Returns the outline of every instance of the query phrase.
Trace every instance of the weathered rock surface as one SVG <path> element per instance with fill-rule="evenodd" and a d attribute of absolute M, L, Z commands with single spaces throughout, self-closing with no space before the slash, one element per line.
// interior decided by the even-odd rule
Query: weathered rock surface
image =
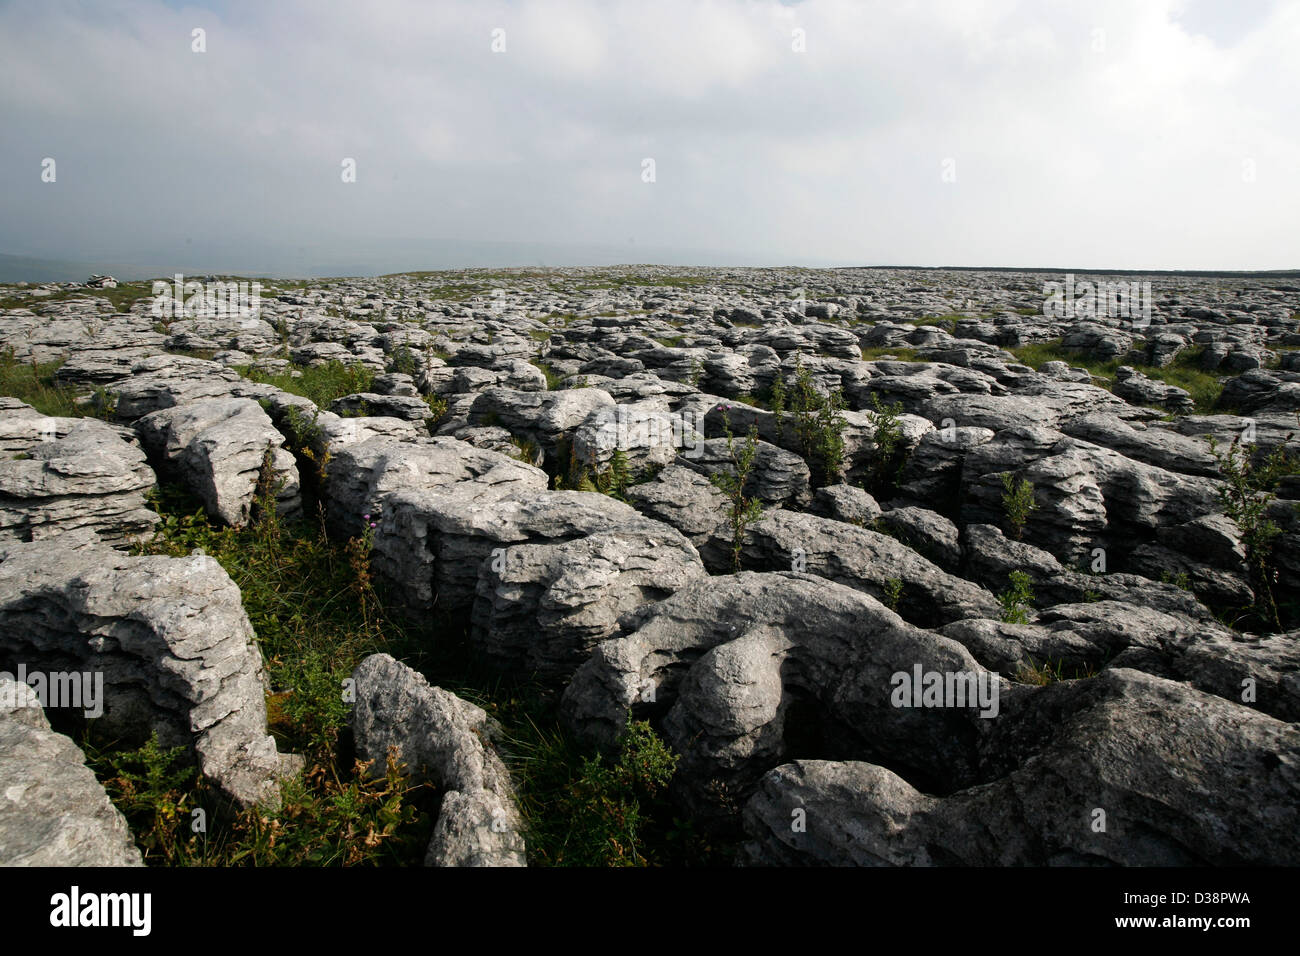
<path fill-rule="evenodd" d="M 999 523 L 1005 519 L 1003 475 L 1010 473 L 1014 481 L 1027 481 L 1032 486 L 1035 508 L 1025 525 L 1025 540 L 1047 550 L 1072 566 L 1093 559 L 1093 549 L 1101 548 L 1118 556 L 1154 536 L 1157 528 L 1165 524 L 1180 524 L 1220 510 L 1217 481 L 1171 472 L 1124 457 L 1118 452 L 1065 436 L 1046 428 L 1017 428 L 1004 429 L 993 440 L 973 448 L 964 458 L 962 477 L 962 523 Z"/>
<path fill-rule="evenodd" d="M 371 773 L 383 774 L 391 747 L 413 782 L 432 784 L 442 792 L 442 804 L 425 860 L 427 866 L 525 866 L 526 862 L 522 824 L 507 769 L 487 741 L 496 733 L 490 717 L 481 709 L 438 687 L 429 685 L 421 675 L 385 654 L 374 654 L 362 661 L 353 674 L 356 696 L 351 723 L 359 757 L 371 762 Z"/>
<path fill-rule="evenodd" d="M 816 577 L 785 572 L 776 574 L 744 573 L 692 583 L 664 601 L 626 616 L 621 636 L 602 643 L 574 677 L 564 695 L 560 712 L 573 733 L 599 746 L 611 746 L 630 716 L 666 709 L 663 725 L 669 741 L 682 755 L 682 795 L 700 812 L 716 812 L 719 801 L 746 791 L 763 771 L 811 740 L 822 750 L 874 754 L 894 765 L 905 765 L 943 789 L 969 784 L 976 778 L 975 743 L 982 721 L 973 707 L 928 712 L 891 704 L 892 677 L 919 667 L 924 671 L 966 672 L 995 682 L 958 643 L 909 625 L 868 595 Z"/>
<path fill-rule="evenodd" d="M 596 388 L 582 388 L 557 391 L 529 391 L 492 387 L 480 392 L 469 411 L 468 422 L 473 425 L 500 425 L 519 437 L 532 441 L 545 451 L 548 461 L 556 461 L 563 467 L 568 461 L 560 461 L 560 442 L 570 436 L 595 410 L 615 405 L 614 400 L 608 393 Z"/>
<path fill-rule="evenodd" d="M 1053 685 L 1021 698 L 985 742 L 986 771 L 999 774 L 989 782 L 942 797 L 927 796 L 885 767 L 862 762 L 796 761 L 767 773 L 745 810 L 748 860 L 756 863 L 858 865 L 1294 865 L 1300 858 L 1300 733 L 1295 726 L 1174 683 L 1131 670 L 1116 669 L 1090 680 Z M 792 832 L 792 811 L 802 808 L 807 830 Z"/>
<path fill-rule="evenodd" d="M 299 477 L 295 461 L 266 412 L 253 400 L 235 398 L 201 400 L 154 412 L 139 419 L 135 426 L 146 449 L 160 464 L 200 498 L 209 514 L 234 527 L 244 526 L 251 518 L 261 481 L 275 499 L 277 513 L 291 516 L 301 508 Z"/>
<path fill-rule="evenodd" d="M 41 540 L 79 529 L 92 530 L 105 542 L 120 546 L 153 530 L 159 518 L 146 504 L 145 494 L 154 484 L 154 475 L 141 448 L 118 429 L 97 420 L 46 417 L 19 403 L 0 411 L 0 542 Z"/>
<path fill-rule="evenodd" d="M 191 746 L 202 772 L 227 795 L 242 804 L 279 801 L 278 778 L 295 764 L 278 752 L 266 729 L 266 683 L 261 656 L 236 586 L 213 558 L 130 557 L 98 543 L 89 532 L 73 532 L 53 540 L 0 547 L 0 666 L 13 674 L 20 663 L 29 671 L 83 672 L 103 681 L 103 713 L 98 726 L 107 736 L 142 742 L 155 730 L 163 747 Z"/>
<path fill-rule="evenodd" d="M 0 780 L 4 781 L 0 799 L 0 866 L 141 866 L 143 861 L 125 820 L 85 762 L 83 754 L 70 738 L 51 730 L 37 695 L 30 687 L 0 673 Z"/>
<path fill-rule="evenodd" d="M 486 493 L 477 482 L 460 482 L 443 491 L 400 491 L 387 495 L 375 539 L 375 570 L 396 585 L 398 596 L 414 607 L 431 607 L 436 598 L 438 609 L 451 613 L 468 612 L 474 603 L 484 562 L 511 545 L 534 543 L 561 543 L 595 533 L 615 530 L 669 536 L 672 529 L 639 514 L 628 505 L 603 495 L 584 492 L 515 492 L 505 495 Z"/>
<path fill-rule="evenodd" d="M 926 626 L 964 618 L 997 615 L 998 604 L 993 594 L 963 579 L 947 573 L 915 551 L 886 534 L 811 515 L 779 510 L 765 514 L 747 528 L 740 559 L 747 570 L 762 571 L 793 570 L 821 576 L 863 591 L 882 601 L 890 600 L 890 582 L 898 582 L 901 587 L 898 603 L 899 613 L 909 621 Z"/>
<path fill-rule="evenodd" d="M 728 519 L 730 503 L 725 495 L 705 476 L 687 467 L 674 464 L 664 469 L 650 481 L 632 486 L 627 493 L 628 502 L 642 514 L 671 526 L 687 537 L 697 549 L 713 573 L 724 571 L 723 562 L 729 560 L 730 526 Z"/>
<path fill-rule="evenodd" d="M 458 485 L 473 485 L 472 491 L 484 502 L 516 492 L 545 490 L 548 479 L 542 471 L 503 454 L 451 438 L 443 437 L 414 441 L 377 437 L 335 446 L 327 469 L 326 492 L 328 521 L 332 530 L 345 535 L 359 534 L 365 527 L 364 514 L 377 522 L 388 496 L 396 492 L 447 491 Z M 467 487 L 457 489 L 462 493 L 472 490 Z"/>
<path fill-rule="evenodd" d="M 699 556 L 689 542 L 673 529 L 662 526 L 650 531 L 600 532 L 558 544 L 529 544 L 507 547 L 488 558 L 478 577 L 477 598 L 473 608 L 471 641 L 491 663 L 503 670 L 534 675 L 545 680 L 567 679 L 586 659 L 595 645 L 615 633 L 619 615 L 662 599 L 691 582 L 707 575 Z"/>

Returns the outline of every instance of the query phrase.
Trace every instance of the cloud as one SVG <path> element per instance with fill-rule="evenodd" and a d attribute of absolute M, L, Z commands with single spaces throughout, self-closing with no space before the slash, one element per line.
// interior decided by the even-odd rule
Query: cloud
<path fill-rule="evenodd" d="M 335 245 L 401 236 L 535 243 L 612 244 L 726 252 L 762 263 L 801 261 L 932 264 L 1004 264 L 1150 268 L 1295 268 L 1292 210 L 1300 207 L 1300 146 L 1292 99 L 1299 84 L 1300 3 L 1247 5 L 1230 25 L 1187 0 L 1116 0 L 1046 5 L 1028 0 L 954 0 L 909 4 L 816 0 L 791 6 L 760 0 L 562 0 L 558 2 L 229 2 L 206 8 L 135 0 L 114 6 L 35 0 L 0 6 L 0 176 L 0 251 L 75 256 L 108 249 L 156 249 L 183 242 Z M 39 162 L 48 155 L 58 162 L 58 182 L 41 183 Z M 355 184 L 339 178 L 346 156 L 358 163 Z M 206 30 L 206 53 L 190 51 L 195 28 Z M 656 159 L 656 182 L 641 181 L 645 157 Z M 494 30 L 504 30 L 505 52 L 493 52 Z"/>

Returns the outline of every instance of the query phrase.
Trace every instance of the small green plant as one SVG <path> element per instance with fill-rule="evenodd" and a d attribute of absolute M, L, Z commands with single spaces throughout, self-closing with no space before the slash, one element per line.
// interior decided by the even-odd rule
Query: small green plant
<path fill-rule="evenodd" d="M 783 372 L 779 368 L 774 376 L 769 395 L 769 407 L 774 416 L 778 441 L 784 437 L 785 416 L 787 397 Z"/>
<path fill-rule="evenodd" d="M 432 413 L 426 423 L 429 428 L 432 428 L 438 424 L 446 417 L 449 407 L 448 400 L 441 396 L 430 394 L 422 394 L 422 398 L 429 407 Z"/>
<path fill-rule="evenodd" d="M 615 449 L 608 465 L 601 469 L 594 463 L 580 461 L 571 443 L 568 447 L 569 462 L 567 472 L 555 476 L 555 490 L 572 490 L 604 494 L 624 501 L 627 488 L 645 477 L 633 479 L 626 452 L 620 448 Z"/>
<path fill-rule="evenodd" d="M 349 774 L 333 779 L 320 768 L 283 784 L 281 807 L 267 811 L 242 813 L 234 826 L 239 842 L 229 854 L 228 863 L 261 866 L 376 866 L 409 859 L 431 828 L 428 814 L 412 799 L 428 788 L 411 786 L 393 750 L 389 752 L 384 773 L 371 775 L 369 762 L 357 761 Z"/>
<path fill-rule="evenodd" d="M 250 519 L 254 527 L 263 534 L 277 535 L 282 531 L 276 500 L 286 484 L 287 479 L 278 475 L 275 469 L 274 444 L 267 442 L 254 484 L 254 498 L 251 510 Z"/>
<path fill-rule="evenodd" d="M 1010 531 L 1017 540 L 1021 540 L 1026 523 L 1030 515 L 1037 507 L 1032 483 L 1025 479 L 1016 480 L 1011 472 L 1002 473 L 1001 480 L 1004 490 L 1002 503 Z"/>
<path fill-rule="evenodd" d="M 530 823 L 527 834 L 531 855 L 547 864 L 574 866 L 640 866 L 648 864 L 644 833 L 649 824 L 648 809 L 662 801 L 668 784 L 676 770 L 679 759 L 645 721 L 629 722 L 614 757 L 584 757 L 574 772 L 566 760 L 554 758 L 553 752 L 563 749 L 560 741 L 546 741 L 542 764 L 543 778 L 535 782 L 536 800 L 545 799 L 545 814 L 529 799 L 522 807 Z"/>
<path fill-rule="evenodd" d="M 1281 620 L 1272 589 L 1279 575 L 1273 554 L 1276 539 L 1284 530 L 1268 517 L 1269 507 L 1276 498 L 1274 487 L 1283 475 L 1295 473 L 1297 462 L 1288 455 L 1285 445 L 1293 437 L 1289 435 L 1259 464 L 1238 437 L 1222 450 L 1212 435 L 1209 440 L 1211 452 L 1216 459 L 1224 483 L 1219 495 L 1224 512 L 1236 523 L 1241 532 L 1255 598 L 1254 604 L 1249 610 L 1267 625 L 1281 629 Z"/>
<path fill-rule="evenodd" d="M 511 437 L 511 443 L 517 450 L 515 457 L 519 460 L 528 464 L 534 464 L 538 459 L 540 451 L 539 447 L 536 442 L 530 439 L 515 437 Z"/>
<path fill-rule="evenodd" d="M 1072 677 L 1065 676 L 1063 659 L 1059 659 L 1055 664 L 1048 660 L 1041 665 L 1036 664 L 1031 656 L 1026 664 L 1020 664 L 1013 677 L 1017 682 L 1037 686 L 1043 686 L 1069 679 L 1084 679 L 1096 676 L 1096 671 L 1091 667 L 1075 668 Z"/>
<path fill-rule="evenodd" d="M 562 390 L 565 376 L 558 373 L 547 363 L 539 361 L 530 362 L 541 371 L 545 377 L 547 390 L 551 391 Z"/>
<path fill-rule="evenodd" d="M 191 832 L 191 812 L 199 803 L 194 791 L 197 769 L 186 747 L 162 748 L 156 729 L 139 749 L 99 754 L 89 742 L 86 748 L 93 757 L 98 755 L 110 773 L 107 788 L 116 805 L 132 823 L 132 831 L 146 861 L 158 858 L 169 862 L 193 853 L 197 846 L 187 846 L 186 838 Z"/>
<path fill-rule="evenodd" d="M 285 423 L 289 441 L 288 448 L 297 457 L 310 463 L 311 467 L 303 477 L 309 476 L 318 488 L 323 486 L 330 457 L 329 443 L 324 430 L 319 424 L 320 408 L 313 409 L 310 421 L 300 407 L 289 405 L 285 413 Z"/>
<path fill-rule="evenodd" d="M 117 406 L 116 396 L 109 392 L 102 386 L 97 386 L 92 393 L 86 404 L 90 414 L 110 422 L 116 414 Z"/>
<path fill-rule="evenodd" d="M 686 379 L 686 383 L 693 389 L 699 389 L 703 374 L 704 368 L 702 361 L 697 357 L 692 359 Z"/>
<path fill-rule="evenodd" d="M 843 469 L 845 446 L 843 433 L 847 423 L 841 413 L 846 406 L 839 388 L 824 395 L 816 386 L 810 371 L 797 360 L 792 401 L 793 423 L 803 456 L 810 466 L 814 485 L 819 486 L 835 483 L 840 477 Z"/>
<path fill-rule="evenodd" d="M 307 398 L 321 408 L 326 408 L 336 399 L 348 395 L 373 391 L 374 370 L 364 365 L 356 363 L 346 365 L 337 359 L 319 365 L 306 367 L 295 365 L 284 371 L 272 373 L 255 367 L 244 367 L 238 370 L 245 377 L 256 382 L 273 385 L 283 391 Z"/>
<path fill-rule="evenodd" d="M 907 456 L 903 443 L 904 434 L 900 418 L 903 406 L 901 402 L 883 403 L 878 393 L 874 392 L 870 395 L 875 419 L 875 433 L 873 439 L 876 450 L 871 491 L 886 496 L 892 495 L 896 491 Z"/>
<path fill-rule="evenodd" d="M 358 402 L 355 408 L 340 408 L 337 414 L 343 418 L 351 418 L 370 417 L 372 414 L 372 409 L 370 403 L 365 400 Z"/>
<path fill-rule="evenodd" d="M 405 374 L 413 377 L 420 372 L 420 364 L 415 354 L 407 345 L 403 344 L 393 352 L 390 364 L 390 372 Z"/>
<path fill-rule="evenodd" d="M 1032 590 L 1032 579 L 1025 571 L 1014 571 L 1009 574 L 1010 588 L 997 596 L 1002 609 L 1001 620 L 1006 623 L 1027 624 L 1034 597 Z"/>
<path fill-rule="evenodd" d="M 903 581 L 898 578 L 889 578 L 884 583 L 884 589 L 886 596 L 885 604 L 892 611 L 897 612 L 903 589 Z"/>
<path fill-rule="evenodd" d="M 745 488 L 752 470 L 758 443 L 757 425 L 752 425 L 744 442 L 737 447 L 732 431 L 727 410 L 723 408 L 723 422 L 728 454 L 732 464 L 729 470 L 711 476 L 711 482 L 729 498 L 728 519 L 732 531 L 731 554 L 733 571 L 741 570 L 741 554 L 747 527 L 761 516 L 761 502 L 746 495 Z"/>
<path fill-rule="evenodd" d="M 627 456 L 624 450 L 620 448 L 616 448 L 613 453 L 608 471 L 607 487 L 600 489 L 605 493 L 617 498 L 622 499 L 630 482 L 629 469 Z"/>
<path fill-rule="evenodd" d="M 1162 583 L 1170 584 L 1175 586 L 1182 590 L 1189 592 L 1193 590 L 1190 578 L 1187 572 L 1181 571 L 1175 574 L 1168 571 L 1162 571 L 1160 579 Z"/>

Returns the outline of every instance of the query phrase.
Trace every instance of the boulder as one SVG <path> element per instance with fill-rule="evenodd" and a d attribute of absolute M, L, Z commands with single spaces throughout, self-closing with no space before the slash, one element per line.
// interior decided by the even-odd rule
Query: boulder
<path fill-rule="evenodd" d="M 993 594 L 957 576 L 949 574 L 901 542 L 879 532 L 808 514 L 779 510 L 766 513 L 747 527 L 741 554 L 741 564 L 746 570 L 761 571 L 792 570 L 817 575 L 865 592 L 880 601 L 891 601 L 891 587 L 899 586 L 898 611 L 905 619 L 924 627 L 971 617 L 997 616 L 999 606 Z"/>
<path fill-rule="evenodd" d="M 91 533 L 81 530 L 47 541 L 0 547 L 0 668 L 15 674 L 20 663 L 30 672 L 58 671 L 85 674 L 102 681 L 102 713 L 95 726 L 107 737 L 140 744 L 156 730 L 162 747 L 190 747 L 203 773 L 225 794 L 241 805 L 279 802 L 278 778 L 297 769 L 298 762 L 279 753 L 267 730 L 265 696 L 268 689 L 261 656 L 236 585 L 212 557 L 131 557 L 99 543 Z M 76 727 L 87 708 L 59 715 Z"/>
<path fill-rule="evenodd" d="M 909 625 L 868 595 L 822 579 L 794 573 L 745 573 L 701 580 L 623 619 L 621 635 L 600 644 L 574 677 L 561 700 L 561 718 L 578 737 L 600 747 L 611 747 L 630 718 L 661 712 L 668 741 L 682 757 L 676 780 L 680 795 L 698 812 L 714 815 L 745 792 L 765 770 L 808 745 L 824 752 L 874 754 L 893 765 L 907 766 L 942 790 L 973 783 L 975 743 L 984 721 L 973 697 L 967 706 L 930 711 L 894 704 L 897 676 L 920 671 L 972 675 L 995 698 L 1000 685 L 955 642 Z"/>
<path fill-rule="evenodd" d="M 180 481 L 203 501 L 207 513 L 231 526 L 241 527 L 250 521 L 260 489 L 274 496 L 277 513 L 290 516 L 301 509 L 299 478 L 296 463 L 266 412 L 254 400 L 239 398 L 201 400 L 155 412 L 138 419 L 135 426 L 143 445 L 164 472 Z"/>
<path fill-rule="evenodd" d="M 927 796 L 894 771 L 870 763 L 802 760 L 776 768 L 763 778 L 744 812 L 747 861 L 760 864 L 1031 866 L 1058 865 L 1186 866 L 1295 865 L 1300 858 L 1300 730 L 1289 724 L 1181 685 L 1132 670 L 1115 669 L 1093 679 L 1053 684 L 1016 700 L 983 744 L 990 755 L 985 768 L 996 776 L 987 783 L 944 796 Z M 802 810 L 803 829 L 790 827 L 795 810 Z"/>
<path fill-rule="evenodd" d="M 85 762 L 83 754 L 70 738 L 51 730 L 39 700 L 32 688 L 0 673 L 0 778 L 5 781 L 0 806 L 0 866 L 79 867 L 142 866 L 142 859 L 125 820 Z"/>
<path fill-rule="evenodd" d="M 706 574 L 698 553 L 682 535 L 665 525 L 653 530 L 601 532 L 557 544 L 525 544 L 508 547 L 488 559 L 480 572 L 472 618 L 471 642 L 489 663 L 506 672 L 529 674 L 543 681 L 566 681 L 599 642 L 615 633 L 620 615 L 659 600 Z"/>
<path fill-rule="evenodd" d="M 442 803 L 425 859 L 426 866 L 526 866 L 526 847 L 509 773 L 488 741 L 500 731 L 482 709 L 426 681 L 421 675 L 386 654 L 373 654 L 361 662 L 353 673 L 356 700 L 350 720 L 359 758 L 370 762 L 370 773 L 382 777 L 391 750 L 413 782 L 431 784 L 442 791 Z"/>
<path fill-rule="evenodd" d="M 44 540 L 77 529 L 93 531 L 104 542 L 122 547 L 137 537 L 147 536 L 158 522 L 158 515 L 147 506 L 145 495 L 156 481 L 143 452 L 130 433 L 97 420 L 46 417 L 19 403 L 0 412 L 0 542 Z"/>

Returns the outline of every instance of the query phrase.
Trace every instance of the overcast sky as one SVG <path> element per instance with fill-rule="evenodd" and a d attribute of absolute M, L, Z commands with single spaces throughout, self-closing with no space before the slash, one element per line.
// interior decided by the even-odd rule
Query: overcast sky
<path fill-rule="evenodd" d="M 1300 267 L 1300 0 L 967 0 L 877 3 L 848 0 L 603 0 L 368 2 L 274 1 L 208 3 L 19 1 L 0 4 L 0 253 L 71 259 L 112 256 L 181 264 L 180 249 L 282 272 L 292 250 L 310 250 L 316 261 L 357 262 L 356 250 L 393 250 L 392 269 L 405 268 L 418 240 L 441 240 L 439 256 L 532 261 L 630 261 L 1263 269 Z M 44 159 L 55 160 L 55 182 L 42 181 Z M 348 158 L 355 160 L 356 182 L 342 181 Z"/>

